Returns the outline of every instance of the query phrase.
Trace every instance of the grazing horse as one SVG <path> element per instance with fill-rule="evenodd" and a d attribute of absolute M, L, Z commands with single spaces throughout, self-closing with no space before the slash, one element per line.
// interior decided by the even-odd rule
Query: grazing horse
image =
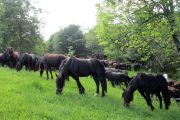
<path fill-rule="evenodd" d="M 106 67 L 105 70 L 107 72 L 119 72 L 123 74 L 128 75 L 128 72 L 126 70 L 122 70 L 114 68 L 110 68 Z"/>
<path fill-rule="evenodd" d="M 20 57 L 20 54 L 13 49 L 15 48 L 9 47 L 8 47 L 4 53 L 5 57 L 5 63 L 7 63 L 9 67 L 13 68 L 14 67 L 15 67 Z"/>
<path fill-rule="evenodd" d="M 81 94 L 85 93 L 85 89 L 84 88 L 81 84 L 79 80 L 79 77 L 83 77 L 91 75 L 93 78 L 96 84 L 96 94 L 99 94 L 99 83 L 101 83 L 102 91 L 102 97 L 105 96 L 105 92 L 107 91 L 107 85 L 105 75 L 105 70 L 104 66 L 99 60 L 95 59 L 81 59 L 74 57 L 72 57 L 67 59 L 62 62 L 59 68 L 59 75 L 57 75 L 56 82 L 56 93 L 57 95 L 62 92 L 65 82 L 65 81 L 69 76 L 73 77 L 76 81 L 77 85 L 79 89 L 79 93 Z"/>
<path fill-rule="evenodd" d="M 3 52 L 1 56 L 1 63 L 3 67 L 5 65 L 10 66 L 9 59 L 9 57 L 7 53 L 7 50 Z"/>
<path fill-rule="evenodd" d="M 2 53 L 1 58 L 1 62 L 2 66 L 6 65 L 12 68 L 12 66 L 13 68 L 15 63 L 16 65 L 16 63 L 18 60 L 19 59 L 14 57 L 18 57 L 19 54 L 18 53 L 14 53 L 14 49 L 10 47 L 9 47 Z"/>
<path fill-rule="evenodd" d="M 14 68 L 19 60 L 20 56 L 19 52 L 13 52 L 13 62 L 12 60 L 13 64 Z"/>
<path fill-rule="evenodd" d="M 168 86 L 169 94 L 170 94 L 170 98 L 173 98 L 177 101 L 175 102 L 180 102 L 180 89 L 178 89 L 174 87 Z"/>
<path fill-rule="evenodd" d="M 52 68 L 58 69 L 58 68 L 63 60 L 67 58 L 67 57 L 61 54 L 47 54 L 45 55 L 39 59 L 39 60 L 36 65 L 36 70 L 39 66 L 40 70 L 40 76 L 42 77 L 44 69 L 46 69 L 47 79 L 49 79 L 49 76 L 48 71 L 50 72 L 51 76 L 52 80 L 53 79 L 52 72 Z"/>
<path fill-rule="evenodd" d="M 29 70 L 34 70 L 35 72 L 35 67 L 37 60 L 38 62 L 38 57 L 36 55 L 27 53 L 24 53 L 20 58 L 16 66 L 16 70 L 18 71 L 22 69 L 23 66 L 25 66 L 26 71 Z"/>
<path fill-rule="evenodd" d="M 160 108 L 162 108 L 162 98 L 160 92 L 161 92 L 164 99 L 165 104 L 165 108 L 168 109 L 170 104 L 170 100 L 169 93 L 167 85 L 167 82 L 165 78 L 161 75 L 157 75 L 155 76 L 151 75 L 147 75 L 143 73 L 138 73 L 137 76 L 134 77 L 128 85 L 127 89 L 125 90 L 123 94 L 124 100 L 124 106 L 127 107 L 129 106 L 129 104 L 133 99 L 133 92 L 134 94 L 135 90 L 138 90 L 141 95 L 143 96 L 146 101 L 148 106 L 150 106 L 151 110 L 154 110 L 154 108 L 151 101 L 150 94 L 156 94 L 159 100 L 160 104 Z"/>
<path fill-rule="evenodd" d="M 116 84 L 117 85 L 121 85 L 119 84 L 124 83 L 126 86 L 126 88 L 128 84 L 131 80 L 132 79 L 128 76 L 119 72 L 106 72 L 106 77 L 111 83 L 114 88 Z"/>
<path fill-rule="evenodd" d="M 38 62 L 39 58 L 39 57 L 34 54 L 29 54 L 30 56 L 31 62 L 30 66 L 31 70 L 37 71 L 36 68 L 36 63 Z"/>
<path fill-rule="evenodd" d="M 140 63 L 135 63 L 133 66 L 134 71 L 140 71 L 141 65 Z"/>

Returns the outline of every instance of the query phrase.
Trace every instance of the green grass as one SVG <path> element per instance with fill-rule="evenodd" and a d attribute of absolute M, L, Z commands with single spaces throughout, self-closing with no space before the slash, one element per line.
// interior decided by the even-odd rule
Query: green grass
<path fill-rule="evenodd" d="M 58 96 L 55 93 L 55 80 L 46 80 L 46 76 L 45 73 L 41 79 L 38 72 L 27 72 L 23 70 L 19 72 L 17 72 L 8 68 L 4 68 L 0 67 L 0 120 L 42 120 L 65 120 L 63 119 L 72 120 L 121 120 L 119 119 L 126 120 L 152 120 L 180 120 L 180 107 L 173 100 L 169 110 L 160 110 L 158 106 L 159 106 L 158 101 L 153 99 L 153 103 L 155 107 L 155 111 L 152 112 L 146 104 L 145 100 L 140 96 L 138 92 L 135 93 L 134 100 L 131 104 L 129 109 L 123 106 L 122 91 L 119 87 L 113 88 L 108 82 L 108 92 L 104 98 L 94 96 L 95 90 L 95 85 L 94 81 L 90 78 L 80 78 L 83 85 L 86 91 L 86 95 L 81 95 L 78 93 L 78 89 L 74 80 L 72 78 L 68 83 L 67 81 L 62 95 Z M 135 73 L 129 73 L 132 75 Z"/>

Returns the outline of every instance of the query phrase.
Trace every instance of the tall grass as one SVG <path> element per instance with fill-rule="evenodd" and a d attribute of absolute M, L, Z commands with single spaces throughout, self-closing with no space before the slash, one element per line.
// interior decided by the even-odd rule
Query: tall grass
<path fill-rule="evenodd" d="M 136 91 L 133 103 L 131 103 L 130 108 L 124 108 L 123 103 L 122 95 L 122 91 L 120 87 L 113 88 L 108 82 L 108 92 L 104 98 L 100 97 L 95 97 L 94 94 L 96 89 L 94 81 L 90 77 L 80 78 L 81 82 L 85 89 L 86 94 L 82 95 L 78 94 L 78 89 L 75 81 L 72 79 L 66 83 L 62 95 L 58 96 L 55 93 L 55 80 L 46 80 L 46 76 L 45 73 L 41 79 L 38 72 L 27 72 L 23 70 L 19 72 L 17 72 L 8 68 L 2 68 L 1 66 L 0 71 L 0 120 L 55 120 L 65 120 L 63 119 L 72 120 L 120 120 L 120 119 L 124 120 L 128 119 L 133 120 L 145 120 L 180 120 L 180 108 L 173 100 L 168 111 L 164 109 L 160 110 L 159 105 L 157 100 L 153 99 L 153 103 L 156 109 L 152 112 L 146 104 L 145 100 Z M 132 75 L 135 73 L 129 73 Z"/>

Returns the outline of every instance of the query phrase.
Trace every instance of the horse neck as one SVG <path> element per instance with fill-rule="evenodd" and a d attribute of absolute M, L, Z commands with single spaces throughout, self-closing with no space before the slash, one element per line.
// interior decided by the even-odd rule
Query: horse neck
<path fill-rule="evenodd" d="M 69 70 L 70 68 L 69 67 L 71 63 L 72 59 L 70 57 L 65 64 L 64 67 L 62 75 L 63 73 L 67 79 L 69 76 Z"/>
<path fill-rule="evenodd" d="M 25 56 L 21 57 L 21 59 L 19 61 L 20 64 L 24 64 L 24 62 Z"/>
<path fill-rule="evenodd" d="M 128 86 L 127 91 L 128 89 L 128 92 L 133 94 L 135 91 L 136 89 L 137 91 L 137 83 L 135 81 L 135 84 L 132 80 Z"/>
<path fill-rule="evenodd" d="M 63 75 L 64 73 L 65 79 L 69 77 L 68 70 L 68 66 L 65 66 L 62 73 Z"/>

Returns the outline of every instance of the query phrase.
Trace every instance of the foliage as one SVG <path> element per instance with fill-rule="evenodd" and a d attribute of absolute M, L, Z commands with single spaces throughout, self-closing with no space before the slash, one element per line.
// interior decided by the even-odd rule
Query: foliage
<path fill-rule="evenodd" d="M 86 49 L 84 36 L 81 30 L 80 31 L 80 27 L 76 25 L 69 25 L 69 26 L 63 29 L 61 29 L 56 33 L 53 34 L 48 41 L 49 42 L 48 47 L 48 52 L 52 52 L 64 54 L 68 54 L 70 49 L 70 51 L 73 50 L 74 52 L 73 54 L 76 56 L 82 57 L 80 56 L 85 56 L 87 51 Z"/>
<path fill-rule="evenodd" d="M 177 0 L 171 1 L 173 0 L 161 0 L 155 1 L 153 0 L 135 1 L 118 0 L 118 1 L 107 0 L 97 5 L 98 14 L 97 25 L 97 36 L 100 41 L 100 44 L 105 47 L 105 54 L 112 58 L 117 59 L 123 59 L 128 58 L 154 63 L 153 65 L 160 69 L 165 70 L 167 62 L 172 62 L 178 58 L 178 47 L 179 35 L 178 35 L 180 28 L 179 3 Z M 176 59 L 170 59 L 174 57 Z"/>
<path fill-rule="evenodd" d="M 42 56 L 49 51 L 47 51 L 48 49 L 48 44 L 46 40 L 45 42 L 37 43 L 35 46 L 35 48 L 34 53 L 38 55 Z"/>
<path fill-rule="evenodd" d="M 90 29 L 87 33 L 84 34 L 86 42 L 86 47 L 88 51 L 88 55 L 93 56 L 99 57 L 103 57 L 104 56 L 104 52 L 103 47 L 99 45 L 99 40 L 97 39 L 96 34 L 95 28 Z"/>
<path fill-rule="evenodd" d="M 74 56 L 75 51 L 74 51 L 72 46 L 70 46 L 68 50 L 68 54 L 67 55 L 71 57 Z"/>
<path fill-rule="evenodd" d="M 60 33 L 60 32 L 61 31 L 57 32 L 51 35 L 48 41 L 48 50 L 47 48 L 48 53 L 56 53 L 57 52 L 58 53 L 58 51 L 56 51 L 56 50 L 57 45 L 56 47 L 57 43 L 58 38 L 57 38 Z"/>
<path fill-rule="evenodd" d="M 1 0 L 0 28 L 0 41 L 1 45 L 0 48 L 1 52 L 3 50 L 8 46 L 10 46 L 16 48 L 17 51 L 24 52 L 35 52 L 36 47 L 42 43 L 43 41 L 40 35 L 40 33 L 39 29 L 41 24 L 40 23 L 37 16 L 39 14 L 40 10 L 36 8 L 32 5 L 31 0 Z"/>

